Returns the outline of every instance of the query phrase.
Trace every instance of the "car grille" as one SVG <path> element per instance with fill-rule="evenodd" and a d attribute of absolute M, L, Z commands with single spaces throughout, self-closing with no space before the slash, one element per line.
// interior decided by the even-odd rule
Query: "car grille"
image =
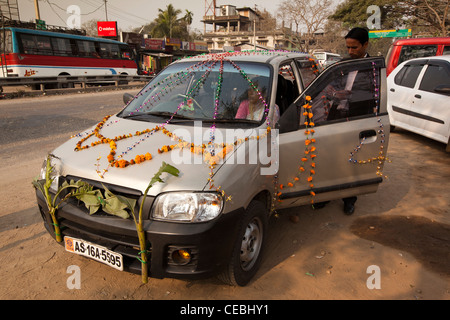
<path fill-rule="evenodd" d="M 89 221 L 89 211 L 86 207 L 83 202 L 72 196 L 66 201 L 68 205 L 84 212 L 87 216 L 81 215 L 76 216 L 69 213 L 69 209 L 65 210 L 62 206 L 59 218 L 61 229 L 63 236 L 69 236 L 82 239 L 105 247 L 117 253 L 122 254 L 124 261 L 124 269 L 129 272 L 136 273 L 141 273 L 141 264 L 137 258 L 139 255 L 139 242 L 135 228 L 130 232 L 129 228 L 121 230 L 120 225 L 124 219 L 107 213 L 100 209 L 94 214 L 97 223 L 92 225 Z M 137 215 L 143 196 L 141 192 L 137 190 L 109 184 L 103 184 L 97 181 L 93 181 L 72 176 L 65 177 L 66 182 L 82 180 L 88 183 L 98 189 L 104 194 L 104 189 L 103 185 L 114 194 L 137 200 L 135 210 L 135 214 Z M 118 223 L 116 228 L 104 227 L 100 224 L 102 218 L 117 220 Z M 154 198 L 149 196 L 146 200 L 144 209 L 145 215 L 144 219 L 148 219 L 149 211 Z M 132 221 L 134 227 L 134 219 L 130 216 L 126 222 L 128 227 Z M 147 243 L 149 254 L 148 260 L 150 261 L 151 257 L 151 244 Z M 60 179 L 61 184 L 65 179 Z"/>

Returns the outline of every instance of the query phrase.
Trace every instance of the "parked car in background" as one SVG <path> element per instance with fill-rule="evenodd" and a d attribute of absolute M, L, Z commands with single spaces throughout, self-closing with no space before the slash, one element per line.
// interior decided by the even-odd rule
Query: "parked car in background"
<path fill-rule="evenodd" d="M 450 54 L 450 37 L 434 37 L 432 38 L 422 38 L 400 39 L 395 41 L 391 46 L 386 57 L 387 77 L 401 63 L 410 59 L 423 57 L 436 56 Z"/>
<path fill-rule="evenodd" d="M 388 110 L 391 126 L 402 128 L 441 142 L 447 145 L 446 151 L 450 151 L 450 142 L 449 138 L 450 132 L 450 55 L 444 56 L 412 59 L 402 63 L 391 73 L 387 79 L 389 91 L 388 92 Z"/>
<path fill-rule="evenodd" d="M 138 238 L 132 218 L 108 215 L 103 208 L 106 200 L 91 197 L 97 211 L 94 215 L 81 201 L 70 199 L 57 211 L 62 236 L 79 246 L 76 251 L 66 241 L 66 249 L 79 254 L 83 254 L 120 270 L 139 273 L 143 264 L 135 257 L 147 253 L 149 277 L 195 278 L 206 277 L 219 273 L 225 282 L 235 285 L 246 285 L 258 270 L 268 230 L 268 220 L 275 210 L 376 192 L 382 179 L 383 155 L 388 150 L 389 122 L 386 106 L 385 59 L 377 57 L 336 63 L 321 73 L 317 73 L 316 62 L 310 54 L 264 51 L 260 52 L 233 52 L 187 58 L 174 62 L 162 71 L 117 114 L 105 118 L 97 125 L 75 136 L 52 152 L 54 182 L 51 194 L 65 181 L 84 181 L 94 188 L 89 192 L 115 199 L 111 194 L 142 204 L 143 230 L 148 248 L 139 252 Z M 165 177 L 147 193 L 146 188 L 163 161 L 174 166 L 181 172 L 178 177 Z M 54 226 L 42 194 L 37 192 L 37 201 L 46 229 L 55 237 Z M 97 249 L 113 256 L 113 262 L 96 255 Z M 82 252 L 83 246 L 93 249 Z"/>

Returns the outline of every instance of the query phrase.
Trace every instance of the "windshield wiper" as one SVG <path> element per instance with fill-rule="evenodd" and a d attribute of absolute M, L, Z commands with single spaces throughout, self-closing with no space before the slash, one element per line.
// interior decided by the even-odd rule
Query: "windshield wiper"
<path fill-rule="evenodd" d="M 204 119 L 201 121 L 210 123 L 212 122 L 221 123 L 243 123 L 256 124 L 260 122 L 259 120 L 240 119 Z"/>
<path fill-rule="evenodd" d="M 145 114 L 159 116 L 164 116 L 171 117 L 177 119 L 182 119 L 195 120 L 194 118 L 182 115 L 176 114 L 172 113 L 174 112 L 161 111 L 158 111 L 154 112 L 149 112 Z"/>
<path fill-rule="evenodd" d="M 175 114 L 171 112 L 159 111 L 161 112 L 154 112 L 140 113 L 132 114 L 124 116 L 122 117 L 127 119 L 134 118 L 145 117 L 154 116 L 158 117 L 162 116 L 167 117 L 171 117 L 175 119 L 179 119 L 194 120 L 193 118 L 182 115 Z"/>

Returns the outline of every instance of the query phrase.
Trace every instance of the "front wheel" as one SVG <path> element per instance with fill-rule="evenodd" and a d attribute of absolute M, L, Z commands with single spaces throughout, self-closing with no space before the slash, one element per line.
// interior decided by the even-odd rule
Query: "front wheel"
<path fill-rule="evenodd" d="M 223 273 L 219 276 L 221 280 L 231 285 L 245 286 L 251 280 L 258 270 L 260 266 L 263 248 L 265 243 L 268 220 L 268 212 L 264 205 L 258 201 L 252 201 L 246 211 L 243 217 L 238 235 L 236 239 L 230 261 Z"/>

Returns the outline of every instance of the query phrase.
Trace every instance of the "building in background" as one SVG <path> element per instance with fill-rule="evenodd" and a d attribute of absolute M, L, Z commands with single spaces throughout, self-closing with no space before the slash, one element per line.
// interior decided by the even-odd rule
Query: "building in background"
<path fill-rule="evenodd" d="M 240 8 L 230 5 L 223 5 L 218 8 L 220 10 L 213 10 L 212 7 L 215 7 L 215 0 L 213 5 L 205 11 L 205 15 L 202 21 L 204 24 L 204 39 L 208 46 L 208 50 L 212 52 L 236 50 L 257 49 L 266 49 L 271 50 L 275 49 L 286 50 L 293 50 L 290 37 L 292 32 L 287 28 L 277 28 L 269 30 L 264 30 L 263 25 L 265 23 L 260 11 L 247 7 Z M 208 26 L 212 26 L 212 30 L 207 30 Z"/>

